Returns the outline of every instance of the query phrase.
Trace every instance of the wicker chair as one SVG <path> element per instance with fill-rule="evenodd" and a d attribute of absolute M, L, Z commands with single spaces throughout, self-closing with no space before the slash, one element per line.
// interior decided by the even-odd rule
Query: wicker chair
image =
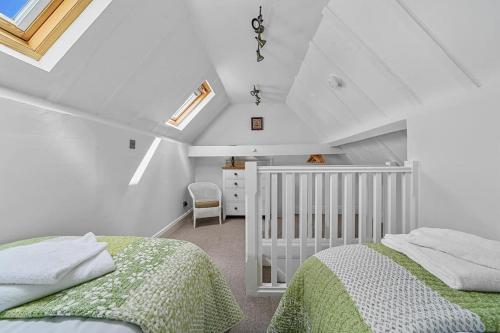
<path fill-rule="evenodd" d="M 197 182 L 189 185 L 188 189 L 193 201 L 193 225 L 196 229 L 196 221 L 198 218 L 215 217 L 219 216 L 219 223 L 222 224 L 221 211 L 222 201 L 222 195 L 221 191 L 217 185 L 209 182 Z"/>

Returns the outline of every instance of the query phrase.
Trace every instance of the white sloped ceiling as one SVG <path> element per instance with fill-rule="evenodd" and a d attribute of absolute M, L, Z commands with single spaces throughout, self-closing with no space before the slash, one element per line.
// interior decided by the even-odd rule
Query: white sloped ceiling
<path fill-rule="evenodd" d="M 323 17 L 316 32 L 309 45 L 307 53 L 287 98 L 287 104 L 304 120 L 316 128 L 323 141 L 332 142 L 358 133 L 362 131 L 405 119 L 408 114 L 437 99 L 456 94 L 464 94 L 476 89 L 500 72 L 500 46 L 498 42 L 500 2 L 487 0 L 470 1 L 440 0 L 330 0 L 323 10 Z M 343 79 L 344 87 L 335 89 L 330 87 L 329 81 L 332 74 Z"/>
<path fill-rule="evenodd" d="M 392 133 L 378 136 L 372 138 L 339 146 L 344 152 L 346 157 L 351 164 L 360 165 L 371 165 L 375 164 L 380 165 L 390 161 L 402 166 L 407 157 L 407 136 L 406 131 L 400 131 Z"/>
<path fill-rule="evenodd" d="M 303 59 L 308 46 L 308 42 L 312 37 L 321 18 L 321 12 L 328 0 L 267 0 L 261 1 L 243 0 L 186 0 L 194 17 L 193 23 L 198 27 L 199 33 L 207 47 L 208 53 L 226 89 L 231 102 L 236 104 L 247 103 L 252 103 L 253 99 L 249 93 L 254 84 L 259 88 L 264 102 L 280 104 L 284 102 Z M 251 25 L 251 20 L 259 14 L 259 5 L 262 9 L 265 29 L 262 38 L 268 41 L 261 53 L 266 58 L 257 64 L 256 57 L 257 44 L 254 31 Z"/>
<path fill-rule="evenodd" d="M 478 89 L 500 73 L 500 46 L 498 42 L 500 1 L 486 0 L 314 0 L 267 0 L 263 2 L 220 0 L 187 0 L 148 1 L 114 0 L 68 52 L 50 73 L 43 71 L 0 52 L 0 85 L 18 91 L 137 128 L 192 143 L 229 103 L 251 103 L 250 89 L 256 84 L 262 89 L 263 102 L 285 102 L 308 127 L 312 128 L 322 142 L 334 142 L 369 129 L 405 119 L 408 114 L 443 96 L 467 92 Z M 164 121 L 175 112 L 189 94 L 205 79 L 209 80 L 217 95 L 182 132 L 164 125 Z M 263 5 L 266 45 L 262 52 L 266 59 L 260 63 L 255 62 L 255 38 L 249 21 L 258 14 L 258 5 Z M 342 78 L 345 87 L 332 89 L 328 82 L 332 74 Z"/>
<path fill-rule="evenodd" d="M 151 1 L 114 0 L 50 73 L 46 72 L 4 54 L 0 54 L 0 85 L 21 92 L 140 129 L 188 142 L 192 141 L 217 115 L 228 103 L 226 92 L 211 62 L 206 55 L 206 51 L 191 22 L 191 15 L 183 0 Z M 205 79 L 209 81 L 217 95 L 212 100 L 182 132 L 163 124 L 178 108 L 199 84 Z"/>

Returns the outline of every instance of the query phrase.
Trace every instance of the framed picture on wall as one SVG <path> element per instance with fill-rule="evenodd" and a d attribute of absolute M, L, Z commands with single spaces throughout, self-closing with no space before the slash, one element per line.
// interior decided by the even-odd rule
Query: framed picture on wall
<path fill-rule="evenodd" d="M 251 130 L 263 130 L 263 117 L 252 117 L 251 120 Z"/>

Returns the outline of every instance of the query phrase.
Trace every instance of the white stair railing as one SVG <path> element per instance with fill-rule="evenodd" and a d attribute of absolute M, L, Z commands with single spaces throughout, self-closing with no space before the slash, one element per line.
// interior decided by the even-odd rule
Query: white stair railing
<path fill-rule="evenodd" d="M 418 162 L 407 162 L 402 166 L 258 166 L 256 162 L 247 162 L 245 170 L 246 189 L 246 290 L 248 295 L 265 295 L 282 293 L 299 265 L 313 254 L 330 247 L 358 243 L 379 242 L 385 233 L 406 233 L 418 226 Z"/>

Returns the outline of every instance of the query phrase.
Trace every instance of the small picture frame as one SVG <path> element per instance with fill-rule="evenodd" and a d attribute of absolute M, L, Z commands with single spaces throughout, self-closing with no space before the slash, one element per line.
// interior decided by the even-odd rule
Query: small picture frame
<path fill-rule="evenodd" d="M 257 130 L 262 130 L 264 129 L 263 124 L 263 117 L 252 117 L 251 120 L 251 129 L 252 131 Z"/>

